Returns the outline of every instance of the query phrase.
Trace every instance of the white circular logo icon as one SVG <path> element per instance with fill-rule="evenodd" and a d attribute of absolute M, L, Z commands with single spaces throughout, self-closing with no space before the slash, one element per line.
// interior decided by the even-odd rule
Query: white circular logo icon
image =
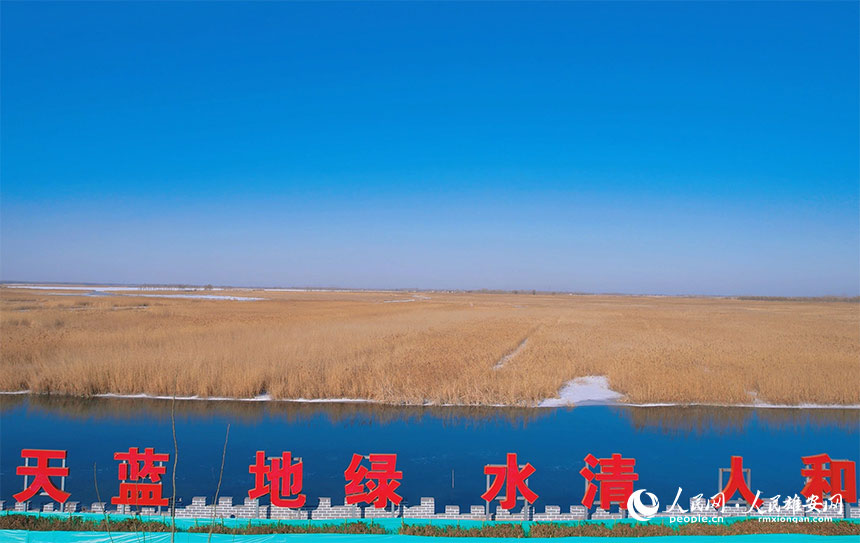
<path fill-rule="evenodd" d="M 630 516 L 636 520 L 641 521 L 646 521 L 655 516 L 659 509 L 659 501 L 655 494 L 643 490 L 635 490 L 629 498 L 627 504 L 627 509 Z M 642 501 L 641 495 L 644 491 L 651 500 L 651 505 L 645 505 Z"/>

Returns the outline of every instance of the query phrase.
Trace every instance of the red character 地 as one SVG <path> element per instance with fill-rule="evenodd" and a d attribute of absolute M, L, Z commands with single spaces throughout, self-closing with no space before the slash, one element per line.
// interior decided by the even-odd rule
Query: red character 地
<path fill-rule="evenodd" d="M 626 509 L 628 500 L 634 489 L 633 483 L 640 478 L 634 471 L 636 459 L 630 458 L 623 458 L 619 453 L 613 453 L 610 458 L 597 458 L 589 453 L 584 459 L 586 466 L 579 472 L 587 481 L 585 494 L 581 503 L 587 508 L 591 508 L 598 491 L 600 495 L 600 508 L 609 510 L 613 503 L 617 503 L 621 509 Z M 595 474 L 590 468 L 600 467 L 600 471 Z M 594 483 L 593 481 L 597 481 L 599 485 Z"/>
<path fill-rule="evenodd" d="M 16 471 L 17 475 L 33 477 L 26 489 L 12 496 L 18 502 L 26 502 L 42 490 L 53 500 L 63 504 L 71 495 L 56 487 L 49 477 L 65 477 L 69 475 L 69 468 L 62 466 L 50 466 L 50 460 L 65 460 L 67 456 L 67 451 L 63 450 L 22 449 L 21 458 L 31 458 L 36 460 L 36 465 L 17 466 Z"/>
<path fill-rule="evenodd" d="M 511 510 L 516 506 L 518 491 L 528 503 L 534 503 L 539 496 L 527 486 L 526 481 L 537 470 L 529 463 L 525 464 L 521 470 L 519 467 L 516 453 L 507 453 L 506 458 L 506 465 L 488 465 L 484 467 L 484 473 L 494 478 L 488 490 L 481 496 L 484 501 L 491 502 L 496 498 L 504 485 L 505 489 L 505 498 L 499 502 L 502 509 Z"/>
<path fill-rule="evenodd" d="M 160 506 L 168 506 L 168 499 L 162 496 L 161 476 L 165 474 L 166 468 L 163 463 L 169 461 L 169 453 L 155 453 L 153 448 L 147 448 L 141 453 L 137 447 L 132 447 L 126 452 L 118 452 L 114 453 L 114 459 L 120 461 L 118 477 L 120 481 L 119 496 L 112 497 L 111 503 L 115 505 Z M 143 482 L 149 478 L 149 483 Z"/>
<path fill-rule="evenodd" d="M 401 503 L 402 497 L 394 492 L 399 486 L 403 475 L 401 471 L 396 471 L 397 454 L 369 454 L 370 469 L 362 465 L 363 456 L 354 453 L 349 466 L 344 473 L 346 482 L 345 491 L 347 504 L 366 503 L 373 503 L 376 508 L 384 508 L 390 500 L 395 506 Z"/>
<path fill-rule="evenodd" d="M 803 464 L 810 467 L 801 469 L 801 475 L 808 479 L 801 493 L 805 497 L 811 501 L 815 495 L 815 508 L 822 508 L 825 497 L 830 496 L 833 503 L 853 503 L 857 501 L 856 475 L 856 462 L 844 460 L 833 460 L 826 454 L 815 455 L 802 457 Z"/>
<path fill-rule="evenodd" d="M 754 509 L 760 508 L 764 501 L 759 498 L 757 494 L 753 494 L 746 481 L 743 474 L 743 457 L 739 456 L 732 456 L 731 459 L 729 479 L 724 489 L 710 500 L 711 505 L 717 509 L 721 508 L 733 497 L 736 492 L 739 492 L 745 501 Z"/>
<path fill-rule="evenodd" d="M 301 493 L 303 484 L 303 462 L 300 461 L 293 463 L 290 450 L 283 452 L 280 458 L 272 458 L 267 465 L 265 451 L 257 451 L 256 455 L 255 464 L 249 466 L 249 473 L 254 475 L 254 488 L 248 491 L 249 498 L 254 499 L 269 493 L 272 506 L 288 508 L 300 508 L 306 503 L 306 495 Z"/>

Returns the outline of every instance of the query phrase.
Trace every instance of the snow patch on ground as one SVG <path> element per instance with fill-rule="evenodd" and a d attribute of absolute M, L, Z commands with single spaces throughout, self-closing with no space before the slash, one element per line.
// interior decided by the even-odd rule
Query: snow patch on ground
<path fill-rule="evenodd" d="M 78 289 L 90 291 L 82 294 L 75 292 L 47 292 L 43 295 L 56 296 L 91 296 L 95 297 L 108 296 L 135 297 L 164 298 L 195 299 L 222 300 L 245 301 L 258 301 L 266 299 L 259 297 L 250 297 L 223 295 L 193 294 L 168 294 L 164 293 L 152 294 L 134 294 L 115 293 L 116 289 L 103 288 L 105 289 Z M 124 291 L 129 289 L 120 289 Z"/>
<path fill-rule="evenodd" d="M 243 297 L 239 296 L 217 295 L 187 294 L 134 294 L 126 296 L 142 297 L 165 298 L 205 299 L 216 300 L 252 301 L 264 300 L 264 298 L 256 297 Z"/>
<path fill-rule="evenodd" d="M 324 289 L 302 288 L 267 288 L 263 291 L 270 292 L 351 292 L 353 291 L 343 290 L 343 291 L 332 289 Z"/>
<path fill-rule="evenodd" d="M 358 289 L 351 289 L 343 288 L 345 289 L 321 288 L 266 288 L 262 289 L 258 289 L 268 292 L 318 292 L 341 293 L 380 293 L 393 292 L 388 290 Z"/>
<path fill-rule="evenodd" d="M 544 399 L 537 407 L 556 407 L 576 405 L 585 405 L 616 404 L 623 395 L 609 388 L 608 379 L 604 376 L 588 376 L 577 378 L 565 384 L 559 392 L 557 398 Z"/>
<path fill-rule="evenodd" d="M 220 288 L 192 287 L 152 287 L 130 286 L 84 286 L 62 285 L 40 285 L 18 284 L 6 284 L 2 285 L 8 288 L 19 289 L 44 290 L 61 290 L 84 291 L 102 291 L 106 292 L 123 291 L 175 291 L 186 292 L 210 290 L 211 291 L 220 291 L 226 289 Z"/>

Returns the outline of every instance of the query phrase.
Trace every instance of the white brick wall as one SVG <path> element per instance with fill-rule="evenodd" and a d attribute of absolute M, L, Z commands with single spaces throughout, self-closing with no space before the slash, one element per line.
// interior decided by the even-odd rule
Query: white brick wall
<path fill-rule="evenodd" d="M 487 520 L 485 505 L 473 505 L 465 512 L 458 506 L 444 506 L 444 512 L 437 514 L 435 500 L 431 497 L 422 497 L 419 504 L 407 507 L 400 506 L 379 510 L 372 506 L 362 507 L 355 505 L 332 505 L 332 498 L 320 498 L 317 507 L 293 509 L 262 505 L 256 500 L 245 498 L 241 505 L 234 505 L 232 497 L 220 497 L 217 506 L 209 505 L 205 497 L 194 497 L 188 506 L 176 508 L 176 517 L 181 518 L 212 519 L 214 513 L 216 518 L 319 520 L 374 518 L 440 519 L 455 520 Z M 490 519 L 512 521 L 532 520 L 545 522 L 554 521 L 581 521 L 589 518 L 588 511 L 581 505 L 570 506 L 569 511 L 563 511 L 561 507 L 547 504 L 539 514 L 529 505 L 518 511 L 506 511 L 497 506 Z M 748 513 L 748 507 L 742 505 L 726 507 L 719 513 L 703 500 L 691 501 L 691 509 L 688 514 L 722 515 L 727 517 L 747 515 L 770 516 L 783 513 L 768 512 L 767 503 L 757 512 Z M 839 509 L 822 512 L 808 512 L 807 516 L 860 519 L 860 506 L 847 505 Z M 158 513 L 154 507 L 135 508 L 119 505 L 109 514 L 130 514 L 138 512 L 145 515 Z M 80 512 L 79 502 L 67 502 L 61 509 L 53 502 L 42 507 L 45 512 Z M 626 510 L 611 513 L 599 508 L 589 517 L 596 520 L 626 518 Z M 90 511 L 103 514 L 110 505 L 104 502 L 92 503 Z M 661 517 L 682 514 L 680 506 L 670 507 L 657 515 Z M 15 503 L 13 510 L 17 512 L 26 512 L 26 503 Z M 169 508 L 163 508 L 160 514 L 169 515 Z M 705 511 L 693 511 L 693 506 L 698 506 Z M 803 516 L 804 512 L 797 512 L 791 516 Z M 3 510 L 4 502 L 0 501 L 0 510 Z"/>
<path fill-rule="evenodd" d="M 403 508 L 403 518 L 411 518 L 415 519 L 430 518 L 435 517 L 435 499 L 431 497 L 422 497 L 420 500 L 420 505 Z"/>

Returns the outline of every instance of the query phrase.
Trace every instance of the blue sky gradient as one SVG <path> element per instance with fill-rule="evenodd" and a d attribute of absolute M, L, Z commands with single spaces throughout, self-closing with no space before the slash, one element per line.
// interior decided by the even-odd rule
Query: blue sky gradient
<path fill-rule="evenodd" d="M 860 57 L 857 2 L 663 3 L 17 3 L 2 3 L 0 98 L 0 277 L 4 280 L 359 287 L 488 288 L 672 294 L 857 295 L 860 290 Z"/>

